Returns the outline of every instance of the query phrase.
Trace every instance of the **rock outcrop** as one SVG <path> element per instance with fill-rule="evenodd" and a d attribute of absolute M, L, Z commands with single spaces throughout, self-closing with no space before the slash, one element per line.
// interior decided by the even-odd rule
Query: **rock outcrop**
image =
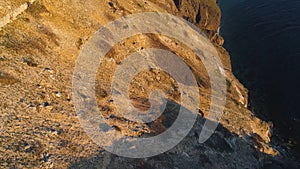
<path fill-rule="evenodd" d="M 1 99 L 0 108 L 1 114 L 0 145 L 0 168 L 173 168 L 270 168 L 274 167 L 284 168 L 290 165 L 270 143 L 270 138 L 272 134 L 272 125 L 257 118 L 251 111 L 247 109 L 248 99 L 247 89 L 235 78 L 231 71 L 230 56 L 223 47 L 224 40 L 218 33 L 221 14 L 215 0 L 169 0 L 161 1 L 151 0 L 147 1 L 141 0 L 101 0 L 63 0 L 59 1 L 49 0 L 23 1 L 1 0 L 0 27 L 0 93 Z M 131 159 L 115 156 L 105 151 L 97 145 L 86 135 L 77 118 L 72 99 L 72 79 L 75 62 L 83 46 L 92 35 L 102 26 L 120 17 L 130 14 L 147 11 L 167 12 L 182 17 L 199 27 L 209 38 L 218 50 L 225 68 L 227 87 L 227 98 L 226 107 L 218 128 L 214 135 L 206 142 L 200 145 L 197 141 L 201 127 L 204 123 L 209 107 L 210 84 L 203 64 L 198 60 L 193 60 L 194 53 L 188 48 L 175 39 L 153 34 L 138 35 L 130 38 L 116 45 L 108 54 L 106 58 L 115 61 L 99 68 L 97 79 L 104 79 L 107 83 L 97 85 L 96 94 L 100 108 L 111 125 L 116 127 L 122 134 L 137 137 L 147 134 L 156 134 L 166 130 L 169 116 L 148 125 L 139 124 L 125 120 L 120 116 L 111 102 L 109 93 L 111 80 L 114 70 L 130 53 L 150 47 L 155 47 L 170 50 L 184 58 L 191 58 L 188 62 L 192 67 L 199 83 L 199 91 L 203 94 L 200 99 L 201 103 L 198 120 L 189 134 L 181 143 L 171 150 L 161 155 L 145 159 Z M 150 85 L 144 90 L 154 88 L 159 85 L 164 85 L 166 91 L 172 91 L 175 97 L 178 92 L 173 89 L 176 85 L 168 75 L 154 71 L 149 71 L 142 77 L 137 77 L 132 84 L 131 92 L 133 96 L 137 96 L 133 102 L 138 106 L 147 92 L 143 93 L 136 82 L 143 85 Z M 171 108 L 166 110 L 171 112 L 179 106 L 174 97 Z M 147 83 L 142 80 L 146 78 L 151 80 Z M 160 74 L 159 80 L 155 79 Z"/>

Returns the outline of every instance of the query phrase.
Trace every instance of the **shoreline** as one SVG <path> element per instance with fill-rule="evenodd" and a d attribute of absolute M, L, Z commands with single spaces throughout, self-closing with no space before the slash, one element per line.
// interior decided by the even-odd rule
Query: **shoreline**
<path fill-rule="evenodd" d="M 275 122 L 274 118 L 269 112 L 271 111 L 266 104 L 268 103 L 265 100 L 265 104 L 262 104 L 258 105 L 259 100 L 264 99 L 268 96 L 257 97 L 261 95 L 261 91 L 253 89 L 253 87 L 251 88 L 247 87 L 249 90 L 249 103 L 248 108 L 256 115 L 265 121 L 270 121 L 274 124 L 275 123 L 275 124 L 273 128 L 272 142 L 273 146 L 280 147 L 281 151 L 286 155 L 291 155 L 297 158 L 300 154 L 296 152 L 298 148 L 290 148 L 286 145 L 289 145 L 289 139 L 287 136 L 283 135 L 282 130 L 285 129 L 285 126 L 278 126 L 278 120 Z M 224 37 L 225 33 L 223 28 L 223 31 L 222 28 L 224 17 L 222 20 L 221 18 L 220 29 L 220 34 L 224 39 L 226 45 L 226 40 L 227 40 L 226 36 Z M 244 75 L 240 73 L 233 66 L 232 72 L 240 79 L 244 79 L 240 77 Z M 237 65 L 239 58 L 235 59 L 231 58 L 234 57 L 232 53 L 230 53 L 231 60 L 235 60 Z M 230 50 L 228 46 L 224 45 L 222 46 L 229 52 Z M 221 7 L 222 9 L 220 2 L 217 3 L 221 10 Z M 255 69 L 250 66 L 246 69 Z M 299 142 L 297 146 L 295 147 L 299 147 Z M 222 18 L 223 16 L 223 10 L 222 12 Z M 296 137 L 292 139 L 295 139 L 297 141 Z M 264 86 L 263 85 L 261 84 L 263 88 Z M 223 2 L 221 3 L 225 3 L 227 2 Z M 271 104 L 273 103 L 269 103 L 267 104 Z"/>

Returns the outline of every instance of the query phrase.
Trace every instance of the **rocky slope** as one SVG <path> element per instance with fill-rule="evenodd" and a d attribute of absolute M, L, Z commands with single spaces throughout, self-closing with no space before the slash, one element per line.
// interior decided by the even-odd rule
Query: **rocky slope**
<path fill-rule="evenodd" d="M 285 168 L 292 164 L 285 160 L 276 149 L 270 143 L 272 124 L 265 122 L 254 116 L 252 112 L 247 109 L 247 91 L 232 74 L 229 55 L 222 46 L 224 39 L 217 34 L 221 13 L 214 0 L 172 0 L 157 1 L 129 0 L 123 1 L 109 0 L 64 0 L 8 1 L 0 0 L 1 4 L 0 23 L 0 106 L 1 114 L 0 143 L 0 168 L 149 168 Z M 96 30 L 111 21 L 126 15 L 146 11 L 153 11 L 166 12 L 182 17 L 196 25 L 204 31 L 218 50 L 226 70 L 227 90 L 227 98 L 226 107 L 218 128 L 214 135 L 204 144 L 196 143 L 199 133 L 207 115 L 210 101 L 208 96 L 210 87 L 205 69 L 200 61 L 193 59 L 193 52 L 175 39 L 153 34 L 138 35 L 125 40 L 117 45 L 108 53 L 107 58 L 111 58 L 116 61 L 105 67 L 99 68 L 97 78 L 110 82 L 113 72 L 126 56 L 133 52 L 150 47 L 156 47 L 170 50 L 184 58 L 190 58 L 189 62 L 199 82 L 199 91 L 204 94 L 200 97 L 201 103 L 198 120 L 191 132 L 180 144 L 171 150 L 161 155 L 145 159 L 131 159 L 115 156 L 105 151 L 91 140 L 82 129 L 76 114 L 72 98 L 72 79 L 75 62 L 83 46 Z M 104 115 L 108 118 L 110 125 L 116 126 L 124 135 L 139 137 L 147 133 L 154 134 L 164 131 L 169 118 L 163 118 L 141 129 L 131 130 L 137 124 L 123 120 L 109 100 L 109 85 L 97 84 L 97 100 Z M 160 80 L 154 80 L 160 73 L 155 71 L 148 71 L 144 76 L 136 78 L 132 84 L 131 95 L 141 97 L 145 94 L 138 89 L 138 84 L 146 85 L 142 78 L 154 79 L 146 88 L 150 89 L 156 86 L 165 86 L 165 90 L 176 92 L 170 85 L 171 78 L 165 74 L 161 74 Z M 178 106 L 175 97 L 171 107 L 166 111 L 172 113 Z M 137 100 L 137 105 L 142 101 Z"/>

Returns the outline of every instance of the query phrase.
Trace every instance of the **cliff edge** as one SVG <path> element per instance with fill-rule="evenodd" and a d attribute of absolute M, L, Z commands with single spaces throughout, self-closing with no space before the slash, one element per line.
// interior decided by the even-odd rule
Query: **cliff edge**
<path fill-rule="evenodd" d="M 150 168 L 272 168 L 276 167 L 285 168 L 290 164 L 282 159 L 279 152 L 270 143 L 270 138 L 272 134 L 272 124 L 263 121 L 258 118 L 247 108 L 248 102 L 247 90 L 233 75 L 231 69 L 230 56 L 223 47 L 224 40 L 218 33 L 221 14 L 215 0 L 167 0 L 161 1 L 151 0 L 147 1 L 141 0 L 91 0 L 87 1 L 77 0 L 45 0 L 25 1 L 0 0 L 1 4 L 0 23 L 0 91 L 1 101 L 0 106 L 1 114 L 0 143 L 0 168 Z M 143 159 L 132 159 L 115 156 L 105 151 L 91 140 L 84 131 L 77 117 L 72 98 L 72 79 L 75 62 L 83 46 L 93 34 L 102 26 L 123 16 L 147 11 L 166 12 L 183 18 L 197 26 L 204 32 L 214 45 L 220 54 L 221 60 L 225 68 L 227 91 L 226 107 L 218 128 L 210 139 L 201 145 L 197 141 L 198 137 L 209 110 L 210 96 L 210 87 L 208 75 L 201 61 L 195 59 L 193 52 L 176 39 L 154 34 L 144 34 L 131 37 L 116 45 L 106 56 L 107 60 L 114 60 L 98 70 L 97 79 L 104 79 L 107 83 L 96 85 L 96 93 L 97 101 L 102 112 L 112 126 L 116 127 L 122 134 L 134 137 L 140 137 L 146 134 L 157 134 L 167 129 L 170 117 L 166 117 L 147 125 L 129 121 L 121 117 L 112 103 L 109 93 L 113 71 L 130 53 L 152 47 L 167 49 L 188 60 L 199 83 L 201 105 L 199 109 L 199 118 L 187 137 L 178 145 L 166 153 L 154 157 Z M 132 84 L 131 93 L 136 98 L 146 97 L 147 92 L 142 92 L 140 86 L 145 86 L 145 90 L 155 88 L 155 86 L 165 86 L 164 90 L 173 92 L 174 97 L 171 106 L 167 111 L 171 112 L 181 104 L 176 102 L 176 85 L 168 75 L 155 71 L 148 71 L 141 77 L 137 77 Z M 138 106 L 143 100 L 135 99 L 134 101 Z M 150 83 L 146 81 L 142 79 L 150 79 Z"/>

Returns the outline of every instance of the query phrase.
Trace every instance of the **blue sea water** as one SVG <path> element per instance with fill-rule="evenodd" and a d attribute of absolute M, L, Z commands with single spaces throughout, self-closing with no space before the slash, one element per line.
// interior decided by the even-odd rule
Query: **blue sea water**
<path fill-rule="evenodd" d="M 230 52 L 232 63 L 234 73 L 243 84 L 249 89 L 250 99 L 250 107 L 262 118 L 267 121 L 273 121 L 276 133 L 282 136 L 286 141 L 293 140 L 293 144 L 299 145 L 300 129 L 300 0 L 219 0 L 218 4 L 222 10 L 222 14 L 220 34 L 224 37 L 225 41 L 224 47 Z"/>

